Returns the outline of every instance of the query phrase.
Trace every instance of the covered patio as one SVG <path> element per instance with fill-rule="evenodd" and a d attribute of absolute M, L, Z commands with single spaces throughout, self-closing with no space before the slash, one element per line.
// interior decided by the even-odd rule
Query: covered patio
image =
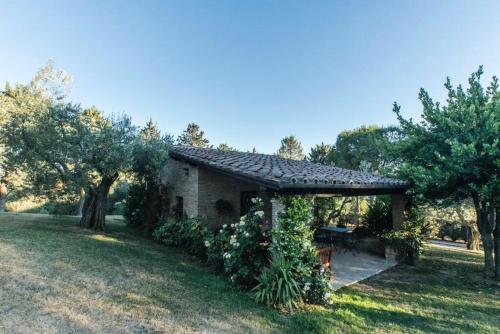
<path fill-rule="evenodd" d="M 279 213 L 284 208 L 279 199 L 282 195 L 293 195 L 312 196 L 316 198 L 333 197 L 350 197 L 386 195 L 391 196 L 392 227 L 397 230 L 404 221 L 407 198 L 405 194 L 409 186 L 409 182 L 365 172 L 351 170 L 304 161 L 284 159 L 274 155 L 260 154 L 189 147 L 175 147 L 171 154 L 174 161 L 171 168 L 171 173 L 179 171 L 173 178 L 172 187 L 176 192 L 177 199 L 193 199 L 192 202 L 183 201 L 184 209 L 188 216 L 207 218 L 215 223 L 224 221 L 233 222 L 246 213 L 251 198 L 257 196 L 264 200 L 264 220 L 265 228 L 271 229 L 277 222 Z M 343 261 L 339 252 L 333 252 L 332 262 L 335 274 L 340 280 L 343 274 L 347 282 L 358 278 L 363 279 L 366 274 L 375 273 L 390 265 L 385 262 L 378 262 L 368 256 L 345 255 Z M 224 214 L 214 209 L 221 200 L 231 208 Z M 342 266 L 342 262 L 347 263 L 355 263 L 356 268 L 366 269 L 364 271 Z M 188 192 L 183 190 L 186 184 L 193 184 Z M 198 192 L 192 193 L 193 187 Z M 181 179 L 183 184 L 177 185 Z"/>

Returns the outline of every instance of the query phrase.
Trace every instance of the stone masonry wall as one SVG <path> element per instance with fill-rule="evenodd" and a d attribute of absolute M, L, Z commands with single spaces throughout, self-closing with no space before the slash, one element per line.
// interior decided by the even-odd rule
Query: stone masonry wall
<path fill-rule="evenodd" d="M 253 183 L 247 182 L 201 167 L 200 166 L 198 181 L 198 212 L 200 217 L 208 222 L 211 227 L 216 227 L 225 224 L 230 224 L 239 221 L 240 215 L 240 197 L 242 191 L 254 191 L 259 192 L 259 186 Z M 220 199 L 230 202 L 233 209 L 233 214 L 221 216 L 216 209 L 215 202 Z"/>
<path fill-rule="evenodd" d="M 162 184 L 167 186 L 167 191 L 169 199 L 171 211 L 176 204 L 176 197 L 178 196 L 183 197 L 183 206 L 185 214 L 190 218 L 198 217 L 198 188 L 199 170 L 197 166 L 194 166 L 184 162 L 170 158 L 162 172 Z"/>

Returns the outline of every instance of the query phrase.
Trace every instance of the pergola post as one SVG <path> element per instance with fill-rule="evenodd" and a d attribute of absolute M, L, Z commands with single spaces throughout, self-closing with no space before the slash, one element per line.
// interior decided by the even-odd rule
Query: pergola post
<path fill-rule="evenodd" d="M 279 212 L 283 211 L 285 208 L 285 206 L 276 198 L 272 198 L 270 202 L 271 202 L 271 227 L 272 227 L 276 226 L 278 219 Z"/>
<path fill-rule="evenodd" d="M 405 194 L 393 194 L 395 195 L 391 195 L 392 205 L 392 213 L 393 229 L 396 230 L 400 229 L 405 219 L 405 210 L 407 202 L 407 198 Z"/>

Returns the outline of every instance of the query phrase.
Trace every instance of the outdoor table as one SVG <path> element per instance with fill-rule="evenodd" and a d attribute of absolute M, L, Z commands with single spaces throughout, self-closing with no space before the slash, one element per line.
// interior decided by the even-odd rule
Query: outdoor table
<path fill-rule="evenodd" d="M 335 234 L 348 234 L 352 233 L 352 230 L 347 228 L 330 226 L 325 226 L 318 228 L 321 230 Z"/>
<path fill-rule="evenodd" d="M 341 244 L 345 250 L 355 251 L 356 249 L 355 241 L 352 235 L 353 230 L 347 228 L 330 226 L 324 226 L 319 228 L 320 232 L 324 232 L 330 236 L 331 244 L 336 245 Z"/>

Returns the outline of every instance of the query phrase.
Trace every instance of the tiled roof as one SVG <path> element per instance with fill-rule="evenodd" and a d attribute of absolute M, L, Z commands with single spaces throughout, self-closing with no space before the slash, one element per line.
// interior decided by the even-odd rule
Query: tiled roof
<path fill-rule="evenodd" d="M 403 190 L 409 187 L 409 182 L 369 173 L 345 169 L 311 162 L 286 159 L 273 155 L 260 154 L 230 151 L 221 151 L 214 149 L 180 146 L 175 146 L 170 153 L 173 158 L 208 167 L 230 175 L 256 182 L 276 190 L 299 189 L 396 189 Z"/>

